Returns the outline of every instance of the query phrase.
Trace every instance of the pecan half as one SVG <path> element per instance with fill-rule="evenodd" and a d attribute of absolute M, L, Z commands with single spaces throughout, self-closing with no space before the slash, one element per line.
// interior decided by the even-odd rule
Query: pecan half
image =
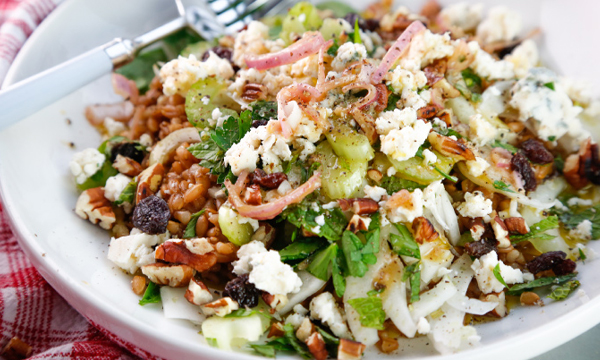
<path fill-rule="evenodd" d="M 143 170 L 141 165 L 136 161 L 128 157 L 124 156 L 120 154 L 116 156 L 116 157 L 113 163 L 113 167 L 121 173 L 128 176 L 133 177 L 139 175 Z"/>
<path fill-rule="evenodd" d="M 454 140 L 449 137 L 441 135 L 435 132 L 431 132 L 428 137 L 428 141 L 431 143 L 432 147 L 443 155 L 451 157 L 458 160 L 475 160 L 475 157 L 473 153 L 463 141 L 459 140 Z"/>
<path fill-rule="evenodd" d="M 300 341 L 305 342 L 312 333 L 315 332 L 315 327 L 308 317 L 305 317 L 296 332 L 296 336 Z"/>
<path fill-rule="evenodd" d="M 102 229 L 110 230 L 116 222 L 116 217 L 109 200 L 104 197 L 104 191 L 102 187 L 95 188 L 89 189 L 81 193 L 77 201 L 75 211 L 77 215 L 84 219 L 88 220 L 93 224 L 98 224 Z"/>
<path fill-rule="evenodd" d="M 506 305 L 505 293 L 503 292 L 497 293 L 483 294 L 479 297 L 481 301 L 492 302 L 498 302 L 498 306 L 493 310 L 486 314 L 487 315 L 493 316 L 498 318 L 502 318 L 506 316 L 508 312 Z"/>
<path fill-rule="evenodd" d="M 313 355 L 316 360 L 326 360 L 328 356 L 328 352 L 326 348 L 324 340 L 321 335 L 317 332 L 313 332 L 305 341 L 311 354 Z"/>
<path fill-rule="evenodd" d="M 145 198 L 156 193 L 157 189 L 158 190 L 165 172 L 164 166 L 160 163 L 157 163 L 145 169 L 138 177 L 138 185 L 136 193 L 136 204 Z"/>
<path fill-rule="evenodd" d="M 282 309 L 288 302 L 290 300 L 286 297 L 288 296 L 277 294 L 279 295 L 274 295 L 264 292 L 263 292 L 261 296 L 264 301 L 267 305 L 273 309 L 278 310 Z"/>
<path fill-rule="evenodd" d="M 425 242 L 431 242 L 439 237 L 439 235 L 429 220 L 424 217 L 418 217 L 413 220 L 412 227 L 414 233 L 415 239 L 419 244 L 423 244 Z"/>
<path fill-rule="evenodd" d="M 244 201 L 249 205 L 258 205 L 262 204 L 262 197 L 260 189 L 260 186 L 256 184 L 250 185 L 252 186 L 247 187 L 244 196 Z"/>
<path fill-rule="evenodd" d="M 357 342 L 341 338 L 338 348 L 338 360 L 356 360 L 361 359 L 363 353 L 366 347 L 364 344 Z"/>
<path fill-rule="evenodd" d="M 217 263 L 217 256 L 212 252 L 206 253 L 201 255 L 191 252 L 186 245 L 184 241 L 167 241 L 156 248 L 155 259 L 171 263 L 185 264 L 195 269 L 196 271 L 201 272 L 208 270 Z"/>
<path fill-rule="evenodd" d="M 529 232 L 529 230 L 525 221 L 524 218 L 520 217 L 511 217 L 503 220 L 509 232 L 517 233 L 521 234 L 525 234 Z"/>
<path fill-rule="evenodd" d="M 184 287 L 188 285 L 195 271 L 190 267 L 186 265 L 178 265 L 159 263 L 153 263 L 155 264 L 145 265 L 141 267 L 142 273 L 148 277 L 153 282 L 157 284 L 170 286 L 171 287 Z"/>
<path fill-rule="evenodd" d="M 436 116 L 436 115 L 438 111 L 438 107 L 434 105 L 429 105 L 431 106 L 426 106 L 418 109 L 417 112 L 417 117 L 420 119 L 430 119 Z"/>
<path fill-rule="evenodd" d="M 269 332 L 267 336 L 268 338 L 275 337 L 283 337 L 285 334 L 283 327 L 284 326 L 280 323 L 276 322 L 272 324 L 269 330 Z"/>
<path fill-rule="evenodd" d="M 449 109 L 444 109 L 440 111 L 439 111 L 436 116 L 437 117 L 441 120 L 448 126 L 452 126 L 452 111 Z"/>
<path fill-rule="evenodd" d="M 214 301 L 200 306 L 200 308 L 204 315 L 207 316 L 215 315 L 221 317 L 229 314 L 235 310 L 239 309 L 238 303 L 233 300 L 229 297 L 225 297 Z"/>
<path fill-rule="evenodd" d="M 242 99 L 248 102 L 253 102 L 259 100 L 264 100 L 267 98 L 268 90 L 265 85 L 254 83 L 248 83 L 243 86 L 241 95 Z"/>
<path fill-rule="evenodd" d="M 379 210 L 379 204 L 371 198 L 353 198 L 351 199 L 338 199 L 337 201 L 343 211 L 347 211 L 351 209 L 356 214 L 360 215 L 371 214 Z"/>
<path fill-rule="evenodd" d="M 266 222 L 260 222 L 259 225 L 260 225 L 256 232 L 251 236 L 251 241 L 259 241 L 264 243 L 268 249 L 275 239 L 276 233 L 275 228 Z"/>

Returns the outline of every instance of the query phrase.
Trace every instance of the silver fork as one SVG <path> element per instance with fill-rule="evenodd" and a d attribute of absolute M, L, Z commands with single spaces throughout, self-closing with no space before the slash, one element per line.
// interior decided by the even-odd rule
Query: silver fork
<path fill-rule="evenodd" d="M 221 35 L 238 31 L 251 20 L 285 11 L 296 0 L 206 0 L 208 6 L 184 6 L 181 0 L 175 0 L 180 17 L 133 39 L 124 39 L 118 38 L 54 67 L 33 76 L 0 91 L 0 131 L 102 76 L 134 59 L 141 49 L 185 27 L 189 27 L 205 39 L 210 40 Z"/>

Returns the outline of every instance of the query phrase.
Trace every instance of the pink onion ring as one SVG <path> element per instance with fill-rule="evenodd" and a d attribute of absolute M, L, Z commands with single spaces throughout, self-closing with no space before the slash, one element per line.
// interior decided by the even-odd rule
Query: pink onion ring
<path fill-rule="evenodd" d="M 325 75 L 324 54 L 333 44 L 334 43 L 333 39 L 330 39 L 330 40 L 324 43 L 323 46 L 319 49 L 318 68 L 318 75 L 316 87 L 318 88 L 320 84 L 322 84 L 325 80 L 326 76 Z"/>
<path fill-rule="evenodd" d="M 414 21 L 409 25 L 390 48 L 384 57 L 372 78 L 372 83 L 376 84 L 381 82 L 387 72 L 397 60 L 398 60 L 410 43 L 414 36 L 422 31 L 426 30 L 426 27 L 419 21 Z"/>
<path fill-rule="evenodd" d="M 285 120 L 288 115 L 285 111 L 285 107 L 289 101 L 296 100 L 300 103 L 308 103 L 317 98 L 321 97 L 322 93 L 314 87 L 310 85 L 302 83 L 296 83 L 282 88 L 277 95 L 278 109 L 278 119 L 281 124 L 282 134 L 285 138 L 289 138 L 291 135 L 291 129 Z"/>
<path fill-rule="evenodd" d="M 139 96 L 139 92 L 136 85 L 134 81 L 128 79 L 122 75 L 117 73 L 113 73 L 111 78 L 111 82 L 113 87 L 114 92 L 119 95 L 126 99 L 131 99 L 135 104 Z"/>
<path fill-rule="evenodd" d="M 249 55 L 244 58 L 246 65 L 250 68 L 254 68 L 258 70 L 265 70 L 279 66 L 290 64 L 316 53 L 323 45 L 326 42 L 320 32 L 307 32 L 300 40 L 280 51 L 275 53 L 271 53 L 260 55 Z"/>
<path fill-rule="evenodd" d="M 249 205 L 243 202 L 241 198 L 242 193 L 246 186 L 248 174 L 250 174 L 246 171 L 242 171 L 234 186 L 229 179 L 225 180 L 225 185 L 229 193 L 229 201 L 241 216 L 248 217 L 258 220 L 269 220 L 274 218 L 282 212 L 286 206 L 300 202 L 308 195 L 321 186 L 320 172 L 317 172 L 302 185 L 284 196 L 272 202 L 260 205 Z"/>

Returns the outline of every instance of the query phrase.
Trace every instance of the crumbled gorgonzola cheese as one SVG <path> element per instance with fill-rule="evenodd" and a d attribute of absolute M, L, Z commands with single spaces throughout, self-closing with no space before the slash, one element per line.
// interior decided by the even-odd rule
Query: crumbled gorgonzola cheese
<path fill-rule="evenodd" d="M 168 233 L 157 235 L 151 235 L 144 233 L 139 230 L 134 228 L 128 236 L 124 236 L 117 238 L 111 238 L 108 253 L 108 259 L 124 270 L 128 271 L 129 273 L 133 274 L 141 267 L 155 262 L 153 247 L 163 242 L 169 237 Z"/>
<path fill-rule="evenodd" d="M 89 148 L 75 154 L 69 164 L 70 169 L 78 184 L 84 183 L 87 179 L 93 175 L 102 167 L 106 157 L 95 148 Z"/>
<path fill-rule="evenodd" d="M 405 108 L 401 110 L 399 109 L 395 109 L 392 111 L 387 111 L 381 112 L 376 120 L 376 129 L 378 134 L 383 135 L 387 135 L 390 131 L 402 128 L 408 126 L 410 126 L 416 122 L 417 118 L 417 113 L 415 109 L 411 108 Z"/>
<path fill-rule="evenodd" d="M 509 41 L 517 38 L 522 29 L 522 21 L 521 16 L 518 12 L 511 10 L 504 6 L 497 6 L 490 9 L 486 18 L 478 25 L 476 32 L 477 38 L 484 44 L 502 41 Z"/>
<path fill-rule="evenodd" d="M 118 200 L 122 192 L 133 179 L 123 174 L 118 174 L 108 178 L 106 182 L 104 190 L 104 197 L 112 202 L 114 202 Z"/>
<path fill-rule="evenodd" d="M 483 5 L 479 3 L 475 4 L 471 4 L 464 2 L 453 4 L 443 8 L 439 15 L 444 24 L 455 27 L 458 27 L 466 31 L 473 30 L 475 29 L 482 19 Z"/>
<path fill-rule="evenodd" d="M 581 222 L 573 229 L 570 230 L 569 235 L 576 238 L 584 240 L 592 240 L 592 223 L 590 220 L 586 219 Z"/>
<path fill-rule="evenodd" d="M 324 292 L 311 300 L 310 306 L 310 316 L 314 319 L 319 320 L 330 328 L 335 336 L 348 339 L 352 338 L 347 326 L 343 315 L 340 309 L 337 305 L 333 296 L 330 292 Z"/>
<path fill-rule="evenodd" d="M 433 152 L 428 149 L 424 149 L 426 150 L 423 150 L 424 162 L 426 164 L 432 164 L 436 162 L 437 160 L 437 156 Z"/>
<path fill-rule="evenodd" d="M 381 135 L 381 151 L 394 159 L 399 161 L 406 160 L 415 156 L 420 146 L 424 143 L 427 138 L 429 133 L 432 128 L 431 124 L 422 120 L 418 120 L 411 126 L 407 126 L 401 129 L 392 130 L 386 135 Z"/>
<path fill-rule="evenodd" d="M 528 71 L 533 67 L 537 66 L 539 62 L 539 56 L 536 44 L 533 40 L 527 39 L 514 49 L 511 54 L 507 55 L 505 59 L 513 64 L 515 74 L 518 78 L 522 78 L 526 76 Z"/>
<path fill-rule="evenodd" d="M 163 84 L 163 92 L 167 95 L 173 95 L 177 93 L 183 96 L 187 94 L 191 86 L 199 80 L 204 79 L 210 76 L 216 76 L 226 80 L 235 74 L 229 61 L 221 58 L 210 50 L 209 57 L 204 61 L 200 61 L 192 54 L 187 58 L 180 56 L 176 59 L 172 60 L 161 67 L 159 75 Z"/>
<path fill-rule="evenodd" d="M 427 79 L 423 71 L 417 69 L 414 73 L 399 66 L 394 69 L 394 72 L 388 72 L 386 76 L 387 81 L 388 85 L 391 85 L 395 92 L 402 94 L 406 92 L 408 94 L 409 91 L 415 91 L 424 87 L 427 83 Z"/>
<path fill-rule="evenodd" d="M 475 273 L 476 280 L 481 291 L 485 294 L 492 292 L 500 292 L 504 289 L 504 285 L 496 278 L 493 272 L 495 268 L 499 263 L 500 273 L 504 281 L 508 284 L 520 283 L 524 281 L 524 274 L 519 270 L 506 265 L 501 261 L 498 260 L 497 252 L 492 251 L 474 260 L 471 267 Z"/>
<path fill-rule="evenodd" d="M 126 128 L 125 124 L 121 122 L 117 121 L 110 117 L 106 117 L 104 120 L 103 124 L 108 136 L 110 137 L 120 135 Z"/>
<path fill-rule="evenodd" d="M 484 119 L 481 114 L 475 114 L 470 117 L 469 122 L 471 137 L 474 142 L 481 146 L 485 145 L 493 141 L 498 135 L 498 129 L 494 127 L 491 123 Z"/>
<path fill-rule="evenodd" d="M 343 71 L 348 64 L 359 61 L 363 59 L 367 58 L 367 50 L 364 45 L 350 42 L 346 42 L 338 48 L 336 57 L 333 60 L 331 64 L 333 71 Z"/>
<path fill-rule="evenodd" d="M 379 202 L 383 196 L 387 195 L 387 191 L 383 188 L 377 186 L 373 186 L 365 185 L 364 189 L 365 197 L 370 198 L 375 201 Z"/>
<path fill-rule="evenodd" d="M 476 156 L 476 160 L 472 160 L 466 161 L 466 163 L 469 173 L 473 176 L 478 177 L 482 175 L 487 168 L 489 168 L 490 164 L 484 159 L 480 157 Z"/>
<path fill-rule="evenodd" d="M 513 63 L 505 60 L 496 60 L 488 53 L 480 48 L 478 43 L 474 41 L 468 43 L 468 46 L 470 51 L 475 54 L 475 58 L 470 67 L 478 74 L 483 77 L 491 80 L 504 79 L 509 79 L 514 77 L 514 67 Z"/>
<path fill-rule="evenodd" d="M 399 64 L 403 68 L 415 72 L 431 63 L 435 60 L 449 56 L 454 53 L 454 44 L 450 37 L 450 33 L 440 34 L 433 34 L 430 30 L 426 30 L 413 37 L 412 41 L 407 53 L 402 57 Z"/>
<path fill-rule="evenodd" d="M 460 214 L 464 217 L 472 217 L 470 218 L 484 217 L 488 215 L 492 212 L 492 202 L 490 199 L 486 199 L 480 191 L 476 191 L 472 193 L 468 192 L 465 193 L 465 201 L 459 205 L 457 209 Z"/>
<path fill-rule="evenodd" d="M 401 205 L 394 208 L 388 208 L 387 215 L 388 219 L 393 223 L 402 222 L 412 222 L 416 218 L 423 215 L 424 199 L 423 193 L 421 189 L 415 189 L 410 195 L 410 200 L 406 203 Z"/>

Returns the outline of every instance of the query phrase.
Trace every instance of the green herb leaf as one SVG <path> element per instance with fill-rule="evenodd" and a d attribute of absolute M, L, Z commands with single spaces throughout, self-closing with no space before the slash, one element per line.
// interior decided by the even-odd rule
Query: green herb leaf
<path fill-rule="evenodd" d="M 580 247 L 578 250 L 580 259 L 583 261 L 585 261 L 587 258 L 585 254 Z"/>
<path fill-rule="evenodd" d="M 392 246 L 393 251 L 400 255 L 409 256 L 417 259 L 421 259 L 421 256 L 419 247 L 413 236 L 405 225 L 398 223 L 399 224 L 394 224 L 400 234 L 398 235 L 391 233 L 389 241 Z"/>
<path fill-rule="evenodd" d="M 120 205 L 124 203 L 128 203 L 133 204 L 134 201 L 137 188 L 137 182 L 133 179 L 123 190 L 119 196 L 119 198 L 114 202 L 116 205 Z"/>
<path fill-rule="evenodd" d="M 277 118 L 277 114 L 278 108 L 277 102 L 273 101 L 258 100 L 248 105 L 252 108 L 251 117 L 252 120 L 265 120 L 269 121 L 270 119 Z"/>
<path fill-rule="evenodd" d="M 337 243 L 333 243 L 326 248 L 317 253 L 316 254 L 307 268 L 307 271 L 316 277 L 326 282 L 329 278 L 329 273 L 330 265 L 335 259 L 337 255 L 338 247 Z"/>
<path fill-rule="evenodd" d="M 183 236 L 184 239 L 196 237 L 196 228 L 197 222 L 200 216 L 204 214 L 205 210 L 203 209 L 196 213 L 195 213 L 191 216 L 190 220 L 186 226 Z"/>
<path fill-rule="evenodd" d="M 453 129 L 449 128 L 445 128 L 443 129 L 436 129 L 436 133 L 437 132 L 441 135 L 448 136 L 448 137 L 452 136 L 456 136 L 459 140 L 461 138 L 465 138 L 465 137 Z"/>
<path fill-rule="evenodd" d="M 445 178 L 455 183 L 458 182 L 458 178 L 454 176 L 452 176 L 444 172 L 437 166 L 433 166 L 434 169 Z"/>
<path fill-rule="evenodd" d="M 513 193 L 515 193 L 516 192 L 512 190 L 509 185 L 501 181 L 497 180 L 493 183 L 494 188 L 495 188 L 502 191 Z"/>
<path fill-rule="evenodd" d="M 381 298 L 377 297 L 369 297 L 365 298 L 356 298 L 347 301 L 358 313 L 360 317 L 359 320 L 363 326 L 380 330 L 384 330 L 384 324 L 386 317 L 383 307 Z"/>
<path fill-rule="evenodd" d="M 560 154 L 558 154 L 554 159 L 554 163 L 557 170 L 561 173 L 563 173 L 565 160 L 564 162 L 564 160 Z"/>
<path fill-rule="evenodd" d="M 193 155 L 193 156 L 201 160 L 199 164 L 200 166 L 212 169 L 217 167 L 221 169 L 219 172 L 225 171 L 224 167 L 223 162 L 225 151 L 222 150 L 212 138 L 208 137 L 200 142 L 192 145 L 186 149 Z"/>
<path fill-rule="evenodd" d="M 319 205 L 313 206 L 309 200 L 306 200 L 297 205 L 289 207 L 281 213 L 281 217 L 299 228 L 303 228 L 308 231 L 325 238 L 330 241 L 336 241 L 340 239 L 348 223 L 348 221 L 342 211 L 338 208 L 326 210 Z M 324 220 L 324 225 L 319 225 L 316 221 L 316 217 L 323 216 Z"/>
<path fill-rule="evenodd" d="M 518 152 L 518 148 L 506 143 L 501 143 L 501 142 L 497 140 L 493 140 L 495 141 L 490 145 L 495 148 L 498 147 L 504 148 L 514 154 Z"/>
<path fill-rule="evenodd" d="M 250 316 L 256 314 L 266 317 L 267 319 L 271 319 L 273 318 L 268 312 L 261 310 L 252 309 L 246 308 L 242 308 L 237 310 L 231 312 L 231 313 L 224 316 L 226 318 L 241 318 Z"/>
<path fill-rule="evenodd" d="M 405 189 L 412 192 L 416 189 L 423 189 L 427 186 L 408 180 L 404 179 L 394 176 L 385 176 L 382 180 L 380 187 L 385 188 L 388 194 L 393 194 L 403 189 Z"/>
<path fill-rule="evenodd" d="M 526 234 L 511 235 L 510 239 L 513 245 L 525 241 L 529 241 L 537 239 L 540 240 L 549 240 L 554 238 L 555 236 L 544 233 L 548 230 L 558 228 L 558 220 L 557 216 L 550 216 L 537 223 L 530 227 L 530 232 Z"/>
<path fill-rule="evenodd" d="M 557 287 L 557 288 L 552 291 L 552 293 L 547 296 L 549 298 L 558 301 L 566 299 L 572 292 L 580 286 L 580 282 L 577 280 L 571 280 Z"/>
<path fill-rule="evenodd" d="M 328 50 L 327 53 L 330 56 L 335 57 L 340 46 L 337 41 L 337 39 L 334 39 L 333 44 Z"/>
<path fill-rule="evenodd" d="M 276 351 L 274 347 L 269 345 L 263 344 L 265 345 L 259 344 L 250 344 L 250 347 L 254 350 L 260 355 L 265 357 L 274 358 L 276 357 Z"/>
<path fill-rule="evenodd" d="M 555 141 L 556 140 L 556 136 L 549 136 L 548 139 L 550 141 Z"/>
<path fill-rule="evenodd" d="M 346 266 L 350 275 L 357 277 L 363 277 L 368 269 L 366 264 L 362 260 L 362 256 L 356 256 L 360 255 L 360 251 L 364 246 L 360 239 L 354 234 L 350 231 L 345 231 L 343 234 L 341 244 L 344 255 L 346 262 Z"/>
<path fill-rule="evenodd" d="M 85 190 L 102 186 L 104 186 L 109 178 L 118 174 L 118 170 L 114 169 L 109 159 L 107 159 L 96 173 L 95 173 L 84 182 L 82 184 L 78 184 L 77 187 L 81 190 Z"/>
<path fill-rule="evenodd" d="M 336 256 L 332 263 L 332 280 L 337 296 L 341 298 L 344 295 L 346 287 L 346 280 L 344 274 L 346 273 L 344 265 L 345 265 L 345 261 L 344 256 L 341 250 L 338 247 L 336 250 Z"/>
<path fill-rule="evenodd" d="M 500 283 L 506 287 L 508 287 L 508 286 L 503 278 L 501 274 L 500 265 L 500 263 L 499 263 L 494 267 L 493 272 L 493 273 L 495 277 Z"/>
<path fill-rule="evenodd" d="M 353 42 L 357 44 L 362 44 L 362 41 L 360 35 L 360 30 L 358 22 L 358 18 L 355 20 L 353 38 Z"/>
<path fill-rule="evenodd" d="M 302 260 L 307 258 L 318 250 L 327 245 L 327 241 L 320 238 L 311 237 L 309 238 L 304 238 L 294 242 L 283 249 L 279 251 L 280 256 L 282 261 L 286 262 L 296 260 Z"/>
<path fill-rule="evenodd" d="M 332 335 L 318 326 L 315 326 L 316 330 L 320 333 L 324 340 L 326 344 L 335 345 L 339 345 L 340 339 Z"/>
<path fill-rule="evenodd" d="M 411 287 L 411 293 L 410 302 L 412 303 L 418 301 L 420 298 L 420 282 L 421 274 L 420 265 L 422 264 L 418 261 L 404 268 L 404 272 L 402 276 L 402 281 L 408 280 Z"/>
<path fill-rule="evenodd" d="M 285 324 L 284 329 L 285 337 L 288 342 L 301 357 L 305 359 L 311 359 L 314 358 L 304 343 L 300 342 L 296 336 L 294 328 L 292 324 Z"/>
<path fill-rule="evenodd" d="M 482 86 L 482 80 L 471 68 L 467 68 L 461 72 L 464 81 L 471 94 L 470 93 L 470 98 L 473 102 L 477 102 L 481 100 Z"/>
<path fill-rule="evenodd" d="M 393 91 L 393 88 L 390 89 L 390 94 L 388 97 L 387 106 L 385 110 L 386 111 L 392 111 L 396 109 L 397 108 L 397 104 L 401 97 L 399 94 L 395 94 Z"/>
<path fill-rule="evenodd" d="M 531 290 L 537 288 L 552 285 L 559 285 L 564 283 L 570 280 L 578 274 L 573 273 L 557 277 L 547 277 L 539 278 L 527 283 L 513 285 L 513 286 L 509 288 L 507 294 L 516 296 L 521 294 L 523 292 Z"/>
<path fill-rule="evenodd" d="M 162 48 L 157 48 L 155 49 L 143 52 L 136 56 L 133 61 L 115 70 L 115 72 L 126 77 L 127 78 L 134 81 L 140 93 L 145 93 L 149 88 L 150 83 L 155 76 L 153 66 L 159 62 L 165 62 L 169 60 L 165 52 Z"/>
<path fill-rule="evenodd" d="M 549 83 L 545 83 L 543 86 L 548 88 L 554 91 L 555 91 L 555 87 L 554 82 L 547 82 Z"/>
<path fill-rule="evenodd" d="M 152 282 L 149 282 L 142 299 L 139 300 L 139 305 L 144 305 L 154 303 L 161 303 L 160 286 Z"/>
<path fill-rule="evenodd" d="M 583 210 L 581 210 L 576 207 L 572 207 L 568 210 L 560 210 L 555 207 L 550 210 L 551 213 L 557 215 L 563 225 L 567 229 L 575 229 L 579 224 L 585 220 L 589 220 L 592 224 L 592 239 L 596 239 L 600 238 L 600 205 L 595 205 L 594 207 Z"/>

